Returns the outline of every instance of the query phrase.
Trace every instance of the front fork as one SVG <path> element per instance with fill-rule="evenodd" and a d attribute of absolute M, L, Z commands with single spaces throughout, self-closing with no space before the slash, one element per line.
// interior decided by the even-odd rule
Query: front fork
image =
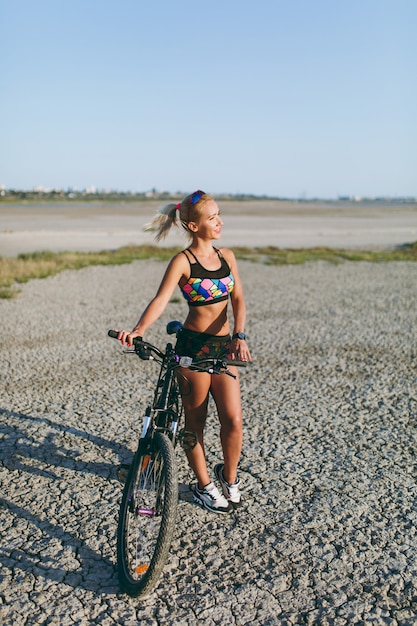
<path fill-rule="evenodd" d="M 141 439 L 145 438 L 148 432 L 151 421 L 151 407 L 147 407 L 144 418 L 143 423 L 141 435 Z M 175 441 L 177 435 L 178 427 L 178 420 L 172 420 L 170 424 L 170 433 L 171 431 L 170 437 L 173 442 Z"/>
<path fill-rule="evenodd" d="M 151 407 L 147 407 L 145 414 L 141 436 L 141 439 L 144 439 L 147 433 L 151 419 Z"/>

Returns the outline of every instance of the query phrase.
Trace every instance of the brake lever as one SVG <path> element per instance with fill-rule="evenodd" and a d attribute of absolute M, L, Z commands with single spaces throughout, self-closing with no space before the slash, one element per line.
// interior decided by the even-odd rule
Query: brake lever
<path fill-rule="evenodd" d="M 235 379 L 237 379 L 237 376 L 232 373 L 227 367 L 228 366 L 222 366 L 219 368 L 211 368 L 209 371 L 209 373 L 214 374 L 223 374 L 223 373 L 228 375 Z"/>

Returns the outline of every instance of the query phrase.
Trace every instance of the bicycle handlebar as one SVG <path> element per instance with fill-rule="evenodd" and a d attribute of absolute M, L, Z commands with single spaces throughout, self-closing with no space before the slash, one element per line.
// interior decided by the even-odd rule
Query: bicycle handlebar
<path fill-rule="evenodd" d="M 223 368 L 230 366 L 246 367 L 248 365 L 248 361 L 244 361 L 236 359 L 226 359 L 228 358 L 221 359 L 213 357 L 205 359 L 201 359 L 194 361 L 192 361 L 191 357 L 179 357 L 179 365 L 186 368 L 193 369 L 207 369 L 211 366 L 219 366 Z M 191 359 L 187 362 L 180 362 L 184 359 Z"/>
<path fill-rule="evenodd" d="M 235 359 L 226 359 L 210 358 L 193 361 L 191 357 L 180 357 L 176 355 L 175 359 L 177 367 L 183 367 L 187 369 L 203 371 L 214 373 L 218 370 L 225 369 L 229 366 L 247 367 L 249 361 L 243 361 Z M 155 346 L 145 341 L 140 336 L 133 339 L 134 352 L 142 359 L 147 360 L 151 359 L 151 352 L 153 352 L 159 357 L 163 359 L 165 355 Z M 109 330 L 108 333 L 109 337 L 117 339 L 119 332 L 114 330 Z"/>
<path fill-rule="evenodd" d="M 143 360 L 148 360 L 152 358 L 151 353 L 152 351 L 160 358 L 164 358 L 165 354 L 155 346 L 145 341 L 141 337 L 137 337 L 133 339 L 134 352 Z M 108 330 L 108 336 L 112 338 L 118 339 L 119 332 L 114 330 Z"/>

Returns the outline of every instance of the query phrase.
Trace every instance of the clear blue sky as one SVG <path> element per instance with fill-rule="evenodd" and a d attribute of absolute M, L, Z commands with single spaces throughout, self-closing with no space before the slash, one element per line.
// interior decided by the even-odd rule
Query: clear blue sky
<path fill-rule="evenodd" d="M 0 41 L 0 182 L 9 188 L 30 189 L 34 186 L 80 189 L 94 185 L 98 189 L 191 191 L 199 187 L 213 193 L 250 193 L 284 197 L 333 198 L 342 195 L 417 196 L 417 2 L 413 0 L 216 0 L 167 0 L 148 2 L 137 0 L 19 0 L 0 3 L 1 36 Z"/>

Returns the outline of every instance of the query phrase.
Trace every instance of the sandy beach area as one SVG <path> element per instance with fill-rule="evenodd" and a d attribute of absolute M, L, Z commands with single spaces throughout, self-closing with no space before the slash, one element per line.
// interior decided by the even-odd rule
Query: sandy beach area
<path fill-rule="evenodd" d="M 271 245 L 283 248 L 302 248 L 319 246 L 368 249 L 387 248 L 417 241 L 417 204 L 411 204 L 295 202 L 255 200 L 242 202 L 232 201 L 219 203 L 224 223 L 221 242 L 226 247 L 242 246 L 259 247 Z M 0 256 L 15 256 L 20 253 L 44 250 L 60 251 L 65 250 L 93 251 L 118 248 L 130 244 L 139 245 L 153 243 L 152 235 L 143 231 L 144 225 L 150 221 L 160 203 L 151 201 L 146 203 L 118 204 L 97 203 L 13 205 L 0 204 Z M 169 246 L 181 245 L 185 240 L 174 231 L 163 244 Z"/>

